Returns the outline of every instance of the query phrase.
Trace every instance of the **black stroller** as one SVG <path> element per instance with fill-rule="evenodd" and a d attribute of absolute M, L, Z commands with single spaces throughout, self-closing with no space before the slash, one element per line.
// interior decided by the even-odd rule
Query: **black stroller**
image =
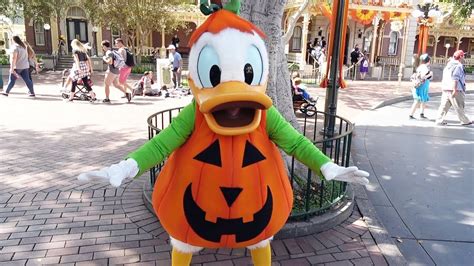
<path fill-rule="evenodd" d="M 292 100 L 293 104 L 293 108 L 295 112 L 298 110 L 306 116 L 311 117 L 315 115 L 317 111 L 316 106 L 317 100 L 318 102 L 319 97 L 315 98 L 316 99 L 309 100 L 305 99 L 302 95 L 296 95 L 295 92 L 295 88 L 290 79 L 291 88 Z"/>
<path fill-rule="evenodd" d="M 79 79 L 77 85 L 77 89 L 74 95 L 73 101 L 74 100 L 90 101 L 91 102 L 95 100 L 87 90 L 83 83 L 82 79 Z M 70 75 L 70 71 L 69 69 L 65 69 L 62 73 L 62 85 L 61 94 L 63 99 L 69 99 L 71 91 L 70 90 L 70 86 L 72 85 L 68 85 L 68 88 L 64 88 Z M 89 79 L 89 84 L 91 88 L 93 86 L 92 81 L 93 80 Z"/>

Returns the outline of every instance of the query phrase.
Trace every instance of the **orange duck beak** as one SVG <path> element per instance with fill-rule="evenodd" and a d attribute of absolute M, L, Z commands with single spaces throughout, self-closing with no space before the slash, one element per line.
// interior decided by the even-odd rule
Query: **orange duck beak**
<path fill-rule="evenodd" d="M 232 81 L 224 82 L 213 88 L 206 88 L 200 89 L 196 87 L 192 79 L 189 79 L 191 90 L 198 105 L 199 109 L 204 116 L 209 127 L 214 132 L 221 135 L 232 136 L 244 134 L 254 131 L 260 124 L 262 114 L 262 110 L 266 110 L 272 106 L 272 100 L 265 94 L 266 88 L 266 84 L 258 86 L 251 86 L 244 82 Z"/>

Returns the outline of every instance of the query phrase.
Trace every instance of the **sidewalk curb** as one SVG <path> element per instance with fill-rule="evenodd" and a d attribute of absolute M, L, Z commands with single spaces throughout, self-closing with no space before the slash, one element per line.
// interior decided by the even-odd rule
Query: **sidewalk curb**
<path fill-rule="evenodd" d="M 413 99 L 414 98 L 410 95 L 408 96 L 403 96 L 390 99 L 382 101 L 377 104 L 369 109 L 371 111 L 384 107 L 395 104 L 401 102 Z M 430 98 L 431 97 L 435 97 L 443 95 L 442 94 L 442 92 L 432 92 L 434 93 L 429 93 Z M 465 92 L 467 94 L 474 94 L 474 90 L 470 90 Z"/>
<path fill-rule="evenodd" d="M 381 251 L 385 259 L 389 265 L 408 265 L 408 263 L 403 255 L 394 241 L 388 233 L 384 226 L 378 217 L 374 207 L 370 200 L 368 198 L 365 189 L 362 185 L 352 185 L 355 197 L 355 201 L 363 217 L 363 220 L 367 223 L 369 231 L 375 241 L 377 246 Z"/>
<path fill-rule="evenodd" d="M 354 195 L 354 199 L 358 208 L 362 215 L 363 219 L 367 224 L 369 230 L 377 246 L 380 250 L 388 265 L 408 265 L 407 261 L 390 235 L 381 221 L 377 214 L 374 206 L 368 197 L 364 186 L 355 184 L 351 184 Z M 354 154 L 360 157 L 363 156 L 365 160 L 369 161 L 366 151 L 362 151 L 356 152 L 353 145 L 352 150 L 351 160 L 351 165 L 355 165 L 354 160 Z M 367 171 L 372 172 L 372 169 L 362 169 Z M 360 129 L 364 130 L 364 126 Z"/>

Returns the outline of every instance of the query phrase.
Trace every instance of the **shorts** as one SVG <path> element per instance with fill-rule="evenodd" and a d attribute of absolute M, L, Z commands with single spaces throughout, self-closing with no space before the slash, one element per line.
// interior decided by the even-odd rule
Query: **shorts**
<path fill-rule="evenodd" d="M 131 67 L 125 66 L 126 67 L 122 67 L 119 71 L 119 82 L 121 83 L 125 83 L 127 80 L 130 74 L 132 69 Z"/>
<path fill-rule="evenodd" d="M 104 83 L 109 85 L 113 83 L 115 84 L 115 83 L 118 78 L 118 74 L 113 73 L 109 71 L 106 71 Z"/>

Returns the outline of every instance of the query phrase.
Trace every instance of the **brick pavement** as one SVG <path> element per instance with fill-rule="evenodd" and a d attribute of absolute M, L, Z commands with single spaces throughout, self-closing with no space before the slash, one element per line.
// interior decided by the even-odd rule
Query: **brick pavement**
<path fill-rule="evenodd" d="M 57 75 L 37 82 L 38 99 L 28 99 L 25 94 L 14 94 L 26 90 L 23 85 L 15 89 L 9 98 L 0 98 L 0 152 L 2 159 L 0 166 L 0 265 L 31 265 L 52 264 L 81 265 L 170 265 L 170 248 L 167 235 L 151 213 L 145 207 L 142 200 L 142 185 L 147 175 L 132 182 L 128 181 L 120 188 L 115 189 L 105 184 L 81 184 L 75 179 L 79 173 L 109 165 L 118 161 L 147 139 L 145 117 L 154 112 L 176 106 L 184 105 L 191 98 L 161 100 L 156 98 L 138 98 L 131 104 L 124 104 L 116 90 L 112 92 L 113 105 L 93 104 L 83 102 L 67 103 L 61 100 L 57 92 Z M 304 237 L 273 241 L 272 248 L 274 265 L 387 265 L 386 261 L 357 207 L 347 221 L 327 231 Z M 250 265 L 249 253 L 244 249 L 219 249 L 215 250 L 205 250 L 192 258 L 195 265 Z"/>

